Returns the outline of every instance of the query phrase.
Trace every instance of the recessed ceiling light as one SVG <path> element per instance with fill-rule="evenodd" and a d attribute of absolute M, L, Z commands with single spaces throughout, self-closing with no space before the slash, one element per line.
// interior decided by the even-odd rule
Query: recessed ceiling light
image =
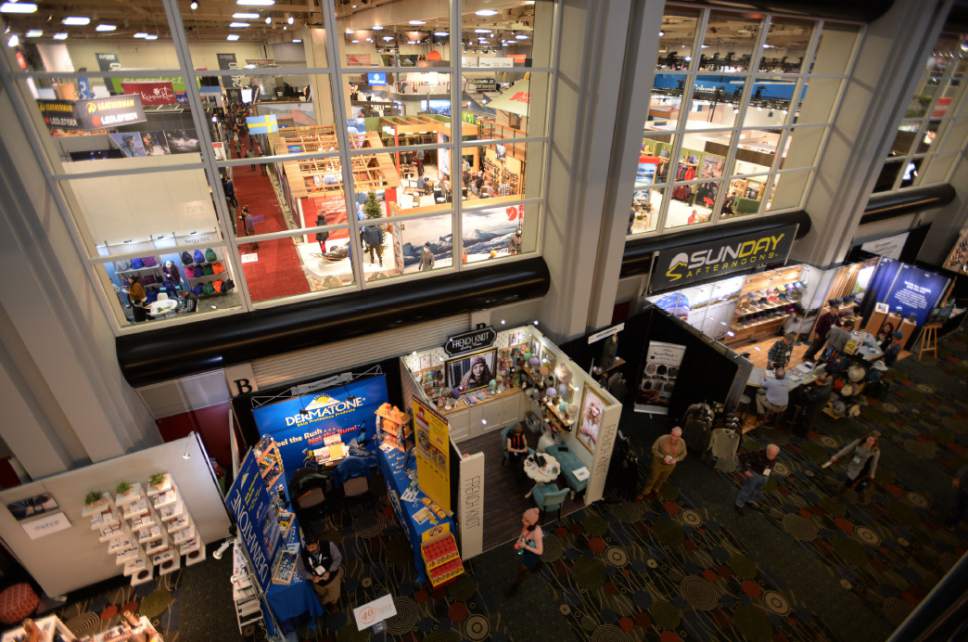
<path fill-rule="evenodd" d="M 16 47 L 20 44 L 20 40 L 18 34 L 11 34 L 7 42 L 8 47 L 12 48 Z"/>
<path fill-rule="evenodd" d="M 354 44 L 358 44 L 359 42 L 359 40 L 357 39 L 353 39 L 351 42 Z"/>
<path fill-rule="evenodd" d="M 257 13 L 253 12 L 237 12 L 232 14 L 232 19 L 243 20 L 256 20 L 261 16 Z"/>
<path fill-rule="evenodd" d="M 189 5 L 191 10 L 193 11 L 197 10 L 199 5 L 197 1 L 193 0 Z"/>
<path fill-rule="evenodd" d="M 292 38 L 292 43 L 297 44 L 301 44 L 303 39 L 295 38 L 293 40 Z"/>
<path fill-rule="evenodd" d="M 104 23 L 96 25 L 96 32 L 112 32 L 116 30 L 118 26 L 111 24 L 105 24 Z"/>
<path fill-rule="evenodd" d="M 426 24 L 426 22 L 422 20 L 414 19 L 415 20 L 410 20 L 409 23 L 411 25 L 417 26 Z"/>
<path fill-rule="evenodd" d="M 449 33 L 445 31 L 436 31 L 435 30 L 434 35 L 440 37 L 445 37 L 449 35 Z"/>
<path fill-rule="evenodd" d="M 64 40 L 68 39 L 68 34 L 65 32 L 59 32 L 52 35 L 53 39 L 58 40 Z"/>
<path fill-rule="evenodd" d="M 528 36 L 523 34 L 519 34 L 514 37 L 518 40 L 527 40 L 528 38 Z"/>
<path fill-rule="evenodd" d="M 156 34 L 149 34 L 145 36 L 145 40 L 156 40 L 160 37 Z"/>
<path fill-rule="evenodd" d="M 384 29 L 383 25 L 375 24 L 372 28 L 373 31 L 380 31 Z"/>
<path fill-rule="evenodd" d="M 345 31 L 346 34 L 351 34 L 355 33 L 355 30 L 351 28 L 347 28 Z"/>
<path fill-rule="evenodd" d="M 251 25 L 249 23 L 241 22 L 231 22 L 229 25 L 230 28 L 247 28 Z"/>
<path fill-rule="evenodd" d="M 385 41 L 392 41 L 394 38 L 391 36 L 383 36 L 382 40 L 383 39 Z"/>
<path fill-rule="evenodd" d="M 62 19 L 62 24 L 69 26 L 84 26 L 88 25 L 91 21 L 90 17 L 82 16 L 69 16 Z"/>
<path fill-rule="evenodd" d="M 491 9 L 483 9 L 475 11 L 475 15 L 483 17 L 489 17 L 497 15 L 498 11 Z"/>
<path fill-rule="evenodd" d="M 137 32 L 133 34 L 133 38 L 139 39 L 143 39 L 147 37 L 149 33 L 143 32 Z"/>
<path fill-rule="evenodd" d="M 487 29 L 479 28 L 478 28 L 474 30 L 475 33 L 480 34 L 487 34 L 492 33 L 492 31 Z"/>
<path fill-rule="evenodd" d="M 271 16 L 267 16 L 265 19 L 265 24 L 270 25 L 271 25 L 272 21 L 272 17 Z"/>
<path fill-rule="evenodd" d="M 290 25 L 294 24 L 294 17 L 290 15 L 290 16 L 287 17 L 287 23 Z"/>
<path fill-rule="evenodd" d="M 26 36 L 28 38 L 38 38 L 43 36 L 44 31 L 37 29 L 32 29 L 27 31 Z"/>
<path fill-rule="evenodd" d="M 237 34 L 230 34 L 225 37 L 229 41 L 235 41 L 239 40 L 240 36 Z"/>
<path fill-rule="evenodd" d="M 271 6 L 275 4 L 275 0 L 237 0 L 236 4 L 240 6 Z"/>
<path fill-rule="evenodd" d="M 4 2 L 0 7 L 0 13 L 28 14 L 36 12 L 38 8 L 36 3 L 24 2 Z"/>

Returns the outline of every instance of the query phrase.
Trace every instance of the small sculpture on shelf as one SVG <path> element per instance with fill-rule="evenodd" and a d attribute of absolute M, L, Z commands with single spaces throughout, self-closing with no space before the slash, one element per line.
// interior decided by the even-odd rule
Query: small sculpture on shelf
<path fill-rule="evenodd" d="M 497 378 L 492 378 L 489 382 L 488 386 L 488 390 L 491 395 L 496 394 L 497 390 Z"/>

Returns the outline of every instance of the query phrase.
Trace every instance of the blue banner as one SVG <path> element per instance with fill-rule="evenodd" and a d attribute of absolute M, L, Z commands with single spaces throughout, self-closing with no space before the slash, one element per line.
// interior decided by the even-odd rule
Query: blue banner
<path fill-rule="evenodd" d="M 251 449 L 241 463 L 238 474 L 226 496 L 226 503 L 237 524 L 238 535 L 253 565 L 253 571 L 263 591 L 267 591 L 272 579 L 272 562 L 280 541 L 277 516 L 268 491 L 260 474 L 258 464 Z"/>
<path fill-rule="evenodd" d="M 385 376 L 380 375 L 347 384 L 269 404 L 253 410 L 253 416 L 260 435 L 271 435 L 278 445 L 287 478 L 304 465 L 308 450 L 322 448 L 325 436 L 339 433 L 344 443 L 371 439 L 375 436 L 376 424 L 375 412 L 380 405 L 388 401 L 388 395 Z"/>
<path fill-rule="evenodd" d="M 936 273 L 928 272 L 918 267 L 901 264 L 885 296 L 878 292 L 876 301 L 886 303 L 892 312 L 898 312 L 905 318 L 913 317 L 919 326 L 925 322 L 937 304 L 948 282 L 947 277 Z"/>

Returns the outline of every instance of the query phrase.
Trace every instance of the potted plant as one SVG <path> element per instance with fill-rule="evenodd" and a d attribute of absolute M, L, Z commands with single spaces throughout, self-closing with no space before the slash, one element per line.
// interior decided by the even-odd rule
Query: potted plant
<path fill-rule="evenodd" d="M 165 480 L 165 473 L 154 473 L 149 478 L 149 484 L 154 487 L 158 487 L 162 485 Z"/>
<path fill-rule="evenodd" d="M 367 195 L 367 199 L 363 205 L 363 209 L 364 213 L 368 219 L 373 219 L 380 218 L 383 216 L 381 207 L 379 201 L 377 201 L 376 196 L 374 192 L 369 192 Z"/>
<path fill-rule="evenodd" d="M 121 495 L 128 493 L 131 489 L 131 484 L 126 481 L 122 481 L 117 485 L 115 490 L 116 494 Z"/>
<path fill-rule="evenodd" d="M 90 506 L 96 503 L 102 499 L 102 493 L 99 491 L 89 491 L 85 497 L 84 502 L 86 506 Z"/>

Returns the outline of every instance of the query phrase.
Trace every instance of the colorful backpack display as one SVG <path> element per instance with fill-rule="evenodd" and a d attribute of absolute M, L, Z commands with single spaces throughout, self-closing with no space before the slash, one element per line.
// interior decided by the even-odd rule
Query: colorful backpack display
<path fill-rule="evenodd" d="M 186 250 L 182 252 L 181 256 L 181 260 L 184 266 L 188 266 L 193 264 L 193 258 L 191 253 Z"/>
<path fill-rule="evenodd" d="M 143 258 L 143 263 L 144 267 L 155 267 L 158 265 L 156 257 L 152 256 L 148 256 Z"/>
<path fill-rule="evenodd" d="M 201 296 L 203 293 L 203 288 L 202 284 L 197 284 L 192 288 L 192 292 L 197 296 Z"/>
<path fill-rule="evenodd" d="M 213 296 L 215 293 L 213 283 L 209 282 L 205 284 L 203 289 L 205 296 Z"/>
<path fill-rule="evenodd" d="M 215 262 L 218 258 L 215 252 L 212 248 L 207 248 L 205 251 L 205 257 L 206 261 L 210 263 Z"/>
<path fill-rule="evenodd" d="M 223 287 L 223 282 L 220 280 L 216 280 L 212 282 L 212 285 L 215 293 L 220 294 L 222 293 Z"/>
<path fill-rule="evenodd" d="M 190 278 L 194 278 L 195 276 L 195 272 L 194 268 L 190 266 L 185 266 L 184 271 L 185 275 Z"/>
<path fill-rule="evenodd" d="M 204 275 L 208 276 L 213 274 L 213 269 L 212 265 L 208 264 L 207 263 L 204 267 Z"/>
<path fill-rule="evenodd" d="M 131 261 L 131 269 L 137 270 L 143 268 L 144 266 L 143 260 L 140 258 L 133 258 Z"/>
<path fill-rule="evenodd" d="M 203 252 L 200 250 L 196 249 L 193 254 L 193 259 L 196 264 L 200 264 L 205 262 L 205 258 Z"/>
<path fill-rule="evenodd" d="M 227 293 L 234 289 L 235 287 L 234 281 L 231 279 L 227 279 L 224 284 L 223 289 L 223 293 Z"/>
<path fill-rule="evenodd" d="M 130 262 L 126 260 L 115 261 L 115 270 L 119 272 L 123 272 L 130 269 Z"/>
<path fill-rule="evenodd" d="M 212 266 L 213 273 L 217 275 L 225 272 L 225 268 L 223 263 L 219 262 L 215 262 Z"/>

